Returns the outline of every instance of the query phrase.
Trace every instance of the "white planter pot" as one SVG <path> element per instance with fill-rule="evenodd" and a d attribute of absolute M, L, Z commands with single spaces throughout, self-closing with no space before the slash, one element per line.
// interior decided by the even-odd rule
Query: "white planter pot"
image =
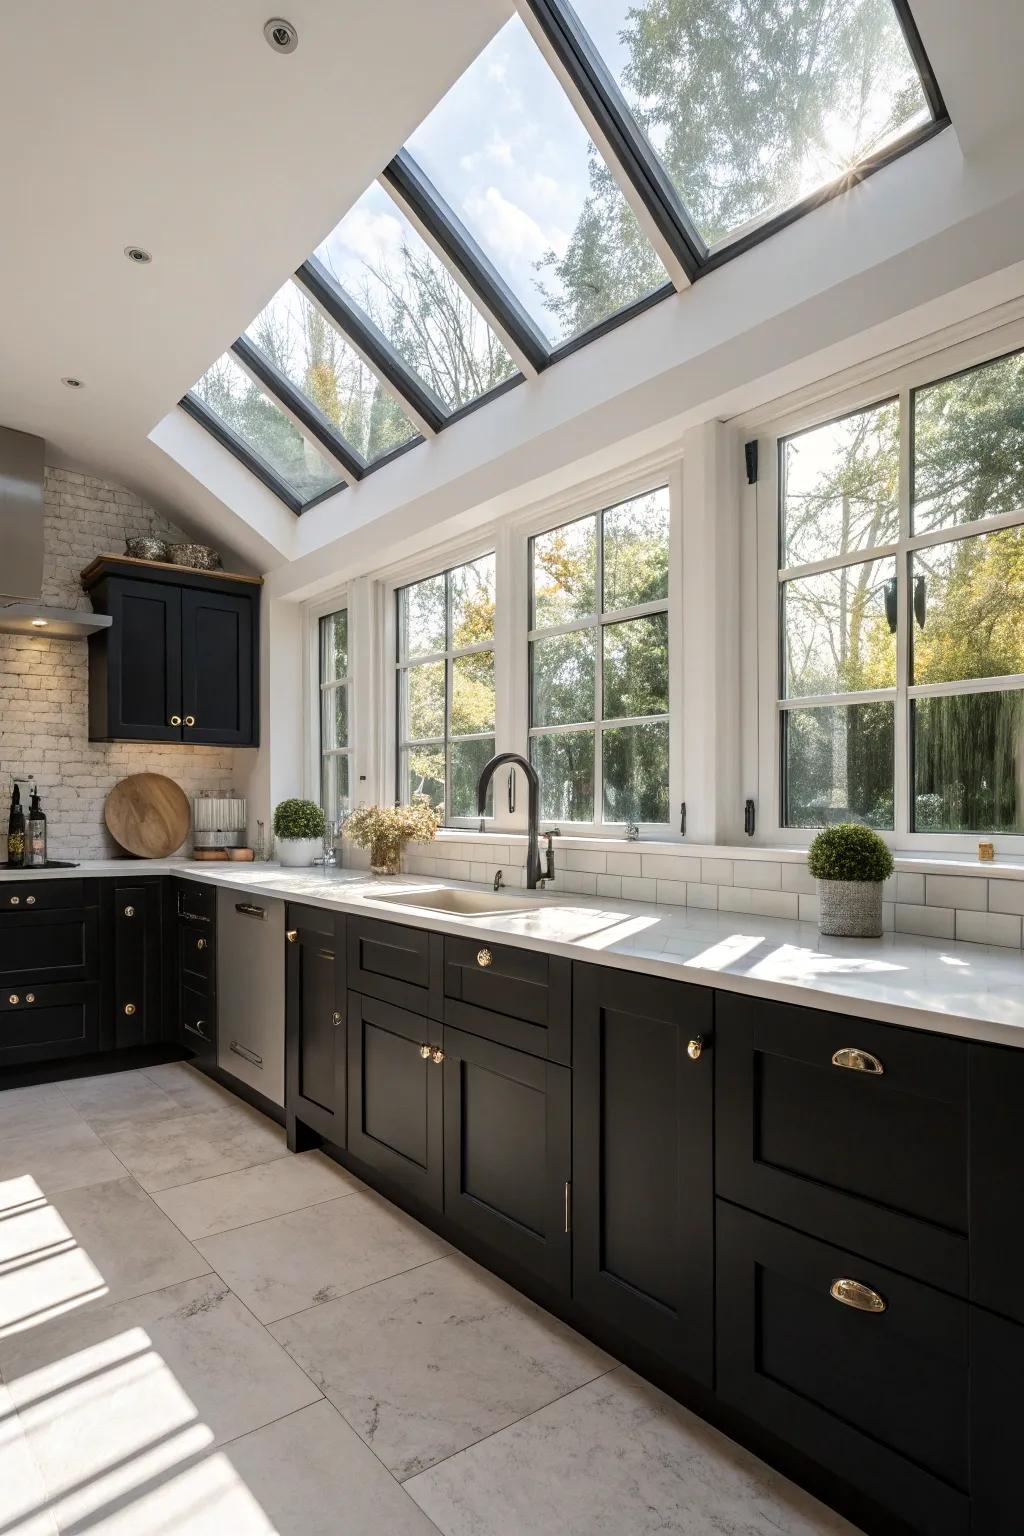
<path fill-rule="evenodd" d="M 817 880 L 818 905 L 818 927 L 823 936 L 878 937 L 882 935 L 882 882 L 866 882 L 823 880 Z"/>
<path fill-rule="evenodd" d="M 310 866 L 314 858 L 322 855 L 322 838 L 285 838 L 279 837 L 274 840 L 278 860 L 283 867 L 303 867 Z"/>

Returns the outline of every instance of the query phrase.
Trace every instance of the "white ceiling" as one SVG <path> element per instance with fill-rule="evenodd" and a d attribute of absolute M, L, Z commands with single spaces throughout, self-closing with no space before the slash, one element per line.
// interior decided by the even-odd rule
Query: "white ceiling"
<path fill-rule="evenodd" d="M 0 283 L 4 295 L 0 371 L 0 424 L 45 436 L 50 462 L 76 465 L 134 486 L 186 525 L 198 528 L 258 568 L 279 563 L 292 516 L 173 405 L 254 316 L 291 270 L 313 249 L 506 18 L 513 0 L 95 0 L 13 0 L 5 9 L 5 46 L 0 62 Z M 1016 142 L 1024 112 L 1018 69 L 1024 50 L 1024 5 L 1018 0 L 912 0 L 913 10 L 952 115 L 969 175 L 996 143 Z M 299 50 L 282 58 L 266 46 L 261 27 L 276 5 L 299 27 Z M 133 268 L 121 252 L 127 243 L 140 243 L 155 254 L 151 266 Z M 707 279 L 689 298 L 715 304 L 716 285 Z M 59 383 L 65 373 L 80 376 L 87 386 L 76 394 Z M 772 264 L 772 241 L 744 261 Z"/>
<path fill-rule="evenodd" d="M 76 465 L 134 486 L 182 518 L 227 532 L 238 554 L 260 564 L 264 540 L 219 517 L 217 502 L 147 439 L 151 430 L 334 224 L 507 17 L 508 0 L 175 0 L 16 0 L 4 7 L 4 43 L 0 64 L 0 290 L 4 295 L 0 368 L 0 424 L 45 437 L 49 462 Z M 299 28 L 299 49 L 289 56 L 276 55 L 263 40 L 262 24 L 279 9 Z M 152 265 L 134 268 L 122 253 L 130 242 L 152 251 Z M 75 393 L 60 384 L 62 375 L 79 376 L 87 387 Z"/>

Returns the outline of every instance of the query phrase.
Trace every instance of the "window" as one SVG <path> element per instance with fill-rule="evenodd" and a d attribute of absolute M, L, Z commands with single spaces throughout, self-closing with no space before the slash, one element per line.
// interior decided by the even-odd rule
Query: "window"
<path fill-rule="evenodd" d="M 346 608 L 320 617 L 319 623 L 320 757 L 320 801 L 328 821 L 339 822 L 351 807 L 351 769 L 348 616 Z"/>
<path fill-rule="evenodd" d="M 938 381 L 907 388 L 897 397 L 779 440 L 779 697 L 782 827 L 808 828 L 843 819 L 861 820 L 882 829 L 925 834 L 1024 833 L 1024 354 L 1018 352 Z"/>
<path fill-rule="evenodd" d="M 543 533 L 530 540 L 530 757 L 540 776 L 543 819 L 561 822 L 667 824 L 669 817 L 669 664 L 668 637 L 669 500 L 665 487 Z"/>
<path fill-rule="evenodd" d="M 346 442 L 369 463 L 416 437 L 416 428 L 361 358 L 294 282 L 288 281 L 246 330 L 246 336 L 333 424 Z"/>
<path fill-rule="evenodd" d="M 803 0 L 802 4 L 781 6 L 774 0 L 737 5 L 731 0 L 705 0 L 684 6 L 666 6 L 658 0 L 574 0 L 577 11 L 701 235 L 710 246 L 776 214 L 853 170 L 858 164 L 929 121 L 930 111 L 918 73 L 890 0 Z"/>
<path fill-rule="evenodd" d="M 301 504 L 343 484 L 341 477 L 303 435 L 290 419 L 250 377 L 230 354 L 224 354 L 203 376 L 190 393 L 239 438 L 247 451 L 263 462 Z"/>
<path fill-rule="evenodd" d="M 667 275 L 617 185 L 520 18 L 514 14 L 408 141 L 408 149 L 549 341 L 557 346 L 667 283 Z"/>
<path fill-rule="evenodd" d="M 484 764 L 495 752 L 495 703 L 494 627 L 495 615 L 495 556 L 489 554 L 398 590 L 398 797 L 405 803 L 421 795 L 444 810 L 446 823 L 477 816 L 476 786 Z"/>

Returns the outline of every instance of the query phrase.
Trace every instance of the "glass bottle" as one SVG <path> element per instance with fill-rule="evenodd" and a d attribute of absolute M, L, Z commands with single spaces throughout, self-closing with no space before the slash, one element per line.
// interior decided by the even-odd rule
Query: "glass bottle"
<path fill-rule="evenodd" d="M 45 866 L 47 858 L 47 825 L 45 815 L 41 807 L 37 788 L 33 783 L 31 793 L 30 807 L 25 830 L 24 853 L 24 863 L 26 868 L 40 868 Z"/>

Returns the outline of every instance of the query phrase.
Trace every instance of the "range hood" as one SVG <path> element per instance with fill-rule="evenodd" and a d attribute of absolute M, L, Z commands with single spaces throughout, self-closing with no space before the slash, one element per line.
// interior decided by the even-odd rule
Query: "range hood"
<path fill-rule="evenodd" d="M 112 617 L 81 609 L 71 609 L 45 604 L 41 598 L 43 571 L 43 482 L 44 442 L 40 437 L 0 427 L 0 633 L 36 634 L 64 639 L 80 638 L 111 625 Z"/>

